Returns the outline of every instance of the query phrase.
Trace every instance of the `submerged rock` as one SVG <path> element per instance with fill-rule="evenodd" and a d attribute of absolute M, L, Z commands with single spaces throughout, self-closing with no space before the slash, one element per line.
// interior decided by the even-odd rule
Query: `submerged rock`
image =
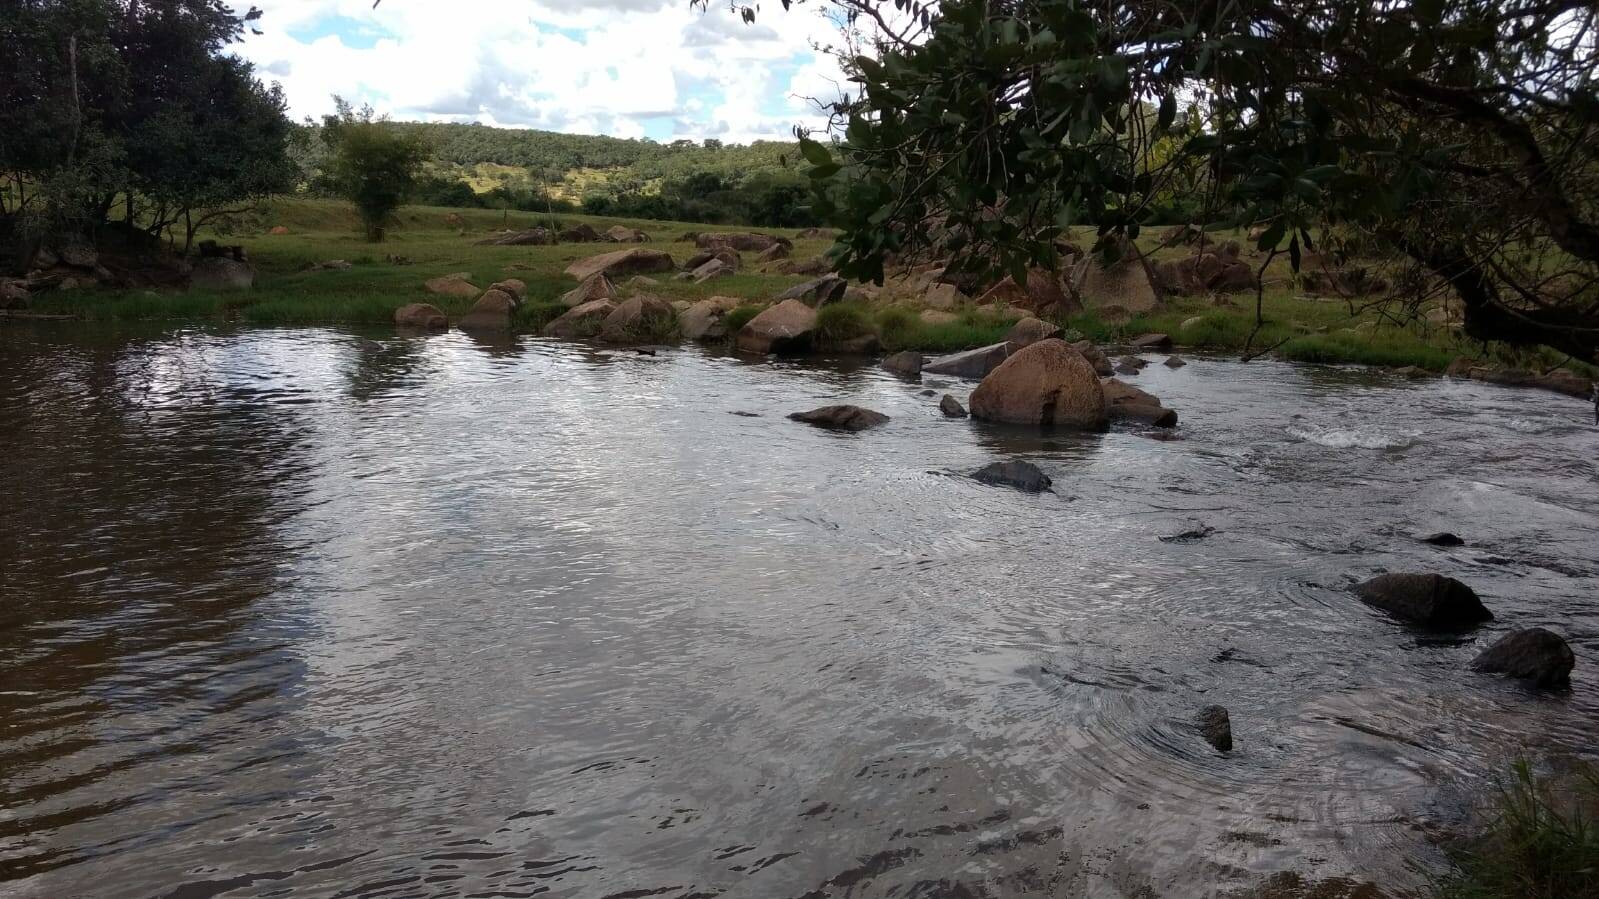
<path fill-rule="evenodd" d="M 972 473 L 971 477 L 975 480 L 989 485 L 1010 487 L 1027 492 L 1042 492 L 1051 490 L 1053 481 L 1037 467 L 1028 461 L 1014 461 L 993 462 Z"/>
<path fill-rule="evenodd" d="M 1530 681 L 1537 686 L 1549 688 L 1566 686 L 1575 661 L 1573 652 L 1565 640 L 1557 634 L 1544 628 L 1535 627 L 1513 631 L 1496 641 L 1473 661 L 1471 667 L 1476 671 L 1504 674 L 1514 678 Z"/>
<path fill-rule="evenodd" d="M 791 413 L 788 417 L 793 420 L 803 422 L 830 429 L 857 432 L 874 427 L 889 421 L 889 416 L 866 408 L 848 404 L 842 404 L 822 407 L 804 412 Z"/>
<path fill-rule="evenodd" d="M 542 332 L 544 336 L 566 338 L 579 338 L 592 336 L 599 331 L 604 321 L 616 307 L 609 299 L 596 299 L 573 307 L 546 325 Z"/>
<path fill-rule="evenodd" d="M 967 418 L 968 412 L 956 398 L 946 393 L 941 399 L 939 407 L 945 416 L 953 418 Z"/>
<path fill-rule="evenodd" d="M 1363 602 L 1403 620 L 1428 628 L 1443 630 L 1464 630 L 1493 619 L 1492 613 L 1484 607 L 1476 593 L 1468 586 L 1455 579 L 1435 574 L 1396 573 L 1379 576 L 1356 585 L 1353 590 Z"/>
<path fill-rule="evenodd" d="M 1418 539 L 1422 542 L 1437 546 L 1462 546 L 1465 542 L 1462 538 L 1455 534 L 1450 532 L 1438 532 L 1419 537 Z"/>
<path fill-rule="evenodd" d="M 1211 705 L 1200 709 L 1195 718 L 1195 724 L 1204 739 L 1218 751 L 1229 752 L 1233 749 L 1233 740 L 1228 709 L 1219 705 Z"/>
<path fill-rule="evenodd" d="M 1174 369 L 1182 367 L 1186 365 L 1186 361 L 1179 356 L 1174 354 L 1166 359 L 1163 364 L 1167 367 Z"/>

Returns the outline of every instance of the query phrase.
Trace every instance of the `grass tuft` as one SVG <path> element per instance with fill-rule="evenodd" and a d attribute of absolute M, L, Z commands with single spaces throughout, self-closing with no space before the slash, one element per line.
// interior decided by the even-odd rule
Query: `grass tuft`
<path fill-rule="evenodd" d="M 735 335 L 752 319 L 766 307 L 755 304 L 741 304 L 728 312 L 724 317 L 724 322 L 727 334 Z"/>
<path fill-rule="evenodd" d="M 869 310 L 863 303 L 851 301 L 823 305 L 817 312 L 817 335 L 825 342 L 840 342 L 854 339 L 872 332 L 872 323 Z"/>
<path fill-rule="evenodd" d="M 1599 893 L 1599 769 L 1583 765 L 1558 781 L 1536 777 L 1525 759 L 1514 764 L 1511 777 L 1499 787 L 1487 833 L 1456 854 L 1458 871 L 1435 886 L 1437 899 L 1594 899 Z"/>

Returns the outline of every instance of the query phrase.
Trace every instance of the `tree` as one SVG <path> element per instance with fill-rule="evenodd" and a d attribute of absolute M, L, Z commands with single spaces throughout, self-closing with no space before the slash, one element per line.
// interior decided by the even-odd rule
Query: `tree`
<path fill-rule="evenodd" d="M 815 139 L 801 143 L 818 191 L 816 209 L 843 229 L 836 259 L 846 274 L 880 279 L 885 258 L 923 246 L 950 257 L 953 265 L 993 276 L 1056 262 L 1052 242 L 1071 223 L 1097 224 L 1104 252 L 1154 219 L 1158 199 L 1190 161 L 1204 164 L 1204 194 L 1195 205 L 1208 225 L 1256 225 L 1261 250 L 1286 252 L 1294 262 L 1330 233 L 1356 232 L 1413 260 L 1415 297 L 1447 287 L 1464 302 L 1466 331 L 1474 337 L 1552 346 L 1592 360 L 1599 348 L 1599 108 L 1594 72 L 1599 62 L 1599 8 L 1587 0 L 1133 0 L 949 0 L 934 10 L 899 0 L 900 17 L 878 0 L 834 0 L 850 21 L 872 20 L 876 44 L 848 60 L 860 93 L 833 108 L 840 139 L 834 151 Z M 1156 145 L 1197 123 L 1178 153 L 1159 158 Z"/>
<path fill-rule="evenodd" d="M 423 141 L 392 128 L 386 120 L 376 117 L 369 106 L 357 112 L 341 99 L 336 98 L 337 113 L 324 119 L 323 136 L 331 150 L 326 174 L 335 191 L 353 203 L 361 219 L 368 241 L 381 242 L 395 213 L 415 187 L 430 152 Z"/>
<path fill-rule="evenodd" d="M 0 231 L 35 248 L 41 239 L 94 239 L 108 229 L 113 211 L 121 211 L 120 231 L 155 237 L 184 221 L 186 245 L 196 225 L 217 210 L 288 187 L 293 175 L 286 156 L 292 128 L 284 116 L 282 92 L 259 83 L 250 65 L 225 50 L 260 13 L 237 14 L 219 0 L 15 0 L 0 7 L 0 143 L 0 176 L 7 186 L 0 201 Z M 26 248 L 16 261 L 26 267 L 34 252 Z"/>

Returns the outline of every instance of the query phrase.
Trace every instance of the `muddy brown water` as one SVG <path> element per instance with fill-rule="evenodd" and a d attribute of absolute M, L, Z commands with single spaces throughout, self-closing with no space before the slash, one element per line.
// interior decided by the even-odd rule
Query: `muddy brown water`
<path fill-rule="evenodd" d="M 1027 434 L 945 419 L 922 389 L 864 365 L 748 362 L 684 347 L 647 356 L 562 343 L 299 330 L 142 330 L 4 326 L 0 344 L 0 896 L 905 897 L 1236 895 L 1283 877 L 1415 889 L 1444 861 L 1434 842 L 1518 752 L 1593 752 L 1599 731 L 1599 433 L 1582 401 L 1473 383 L 1399 379 L 1352 369 L 1196 359 L 1175 372 L 1155 364 L 1134 380 L 1183 412 L 1182 439 Z M 1440 570 L 1473 584 L 1499 620 L 1462 640 L 1430 639 L 1371 612 L 1348 595 L 1349 582 L 1385 570 Z M 1571 691 L 1543 696 L 1465 668 L 1483 642 L 1511 627 L 1537 624 L 1568 634 L 1580 659 Z M 840 436 L 785 420 L 784 413 L 845 400 L 892 415 L 878 430 Z M 1034 461 L 1055 479 L 1057 493 L 1031 496 L 952 476 L 1009 457 Z M 1187 723 L 1212 702 L 1231 708 L 1237 750 L 1219 755 Z M 1436 529 L 1459 532 L 1469 545 L 1444 550 L 1412 538 Z M 1214 532 L 1190 543 L 1159 539 L 1206 526 Z"/>

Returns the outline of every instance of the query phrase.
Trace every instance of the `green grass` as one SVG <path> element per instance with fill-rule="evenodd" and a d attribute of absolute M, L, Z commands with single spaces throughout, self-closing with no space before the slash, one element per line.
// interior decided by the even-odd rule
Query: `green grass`
<path fill-rule="evenodd" d="M 563 272 L 572 261 L 617 248 L 609 244 L 535 247 L 477 246 L 474 242 L 501 228 L 531 228 L 546 221 L 540 213 L 406 206 L 384 244 L 366 243 L 351 207 L 331 200 L 277 199 L 262 214 L 231 223 L 228 234 L 201 234 L 245 246 L 257 271 L 256 287 L 249 292 L 71 291 L 42 295 L 34 305 L 39 313 L 65 313 L 92 320 L 172 319 L 230 321 L 272 325 L 387 324 L 396 308 L 409 302 L 430 302 L 453 318 L 467 312 L 470 301 L 427 293 L 422 282 L 442 274 L 466 270 L 479 288 L 511 276 L 525 281 L 527 301 L 514 320 L 518 329 L 534 331 L 564 310 L 554 302 L 576 283 Z M 1163 310 L 1117 325 L 1087 313 L 1057 322 L 1070 331 L 1100 343 L 1115 343 L 1149 331 L 1166 331 L 1182 346 L 1233 353 L 1271 348 L 1281 357 L 1310 362 L 1412 365 L 1439 371 L 1458 355 L 1540 370 L 1563 361 L 1546 352 L 1484 347 L 1448 329 L 1417 323 L 1397 325 L 1343 303 L 1318 301 L 1298 296 L 1285 259 L 1272 262 L 1264 302 L 1265 325 L 1255 334 L 1253 295 L 1236 295 L 1231 305 L 1215 306 L 1206 298 L 1174 298 Z M 1011 324 L 969 306 L 957 311 L 957 321 L 928 325 L 916 310 L 851 301 L 821 310 L 821 343 L 849 340 L 874 328 L 885 351 L 916 349 L 931 353 L 951 352 L 1000 341 Z M 755 272 L 752 267 L 702 284 L 672 280 L 670 272 L 652 276 L 657 283 L 642 288 L 669 301 L 729 296 L 744 303 L 729 315 L 732 334 L 776 295 L 807 278 Z M 650 247 L 670 253 L 680 263 L 695 250 L 679 238 L 691 232 L 744 229 L 581 215 L 562 215 L 563 225 L 586 222 L 601 232 L 616 224 L 642 229 L 653 237 Z M 794 257 L 809 258 L 827 250 L 829 240 L 799 239 L 796 231 L 785 231 L 794 240 Z M 310 264 L 337 259 L 353 263 L 348 270 L 304 271 Z M 1161 250 L 1158 259 L 1187 253 L 1187 249 Z M 1087 247 L 1093 236 L 1085 231 L 1077 242 Z M 1152 250 L 1157 236 L 1139 239 Z M 1196 316 L 1200 322 L 1183 329 L 1183 322 Z M 268 233 L 280 224 L 288 234 Z"/>
<path fill-rule="evenodd" d="M 723 319 L 726 332 L 730 337 L 735 336 L 747 323 L 766 308 L 759 304 L 746 303 L 738 306 L 728 312 Z"/>
<path fill-rule="evenodd" d="M 1457 871 L 1436 884 L 1437 899 L 1592 899 L 1599 896 L 1599 769 L 1584 764 L 1558 778 L 1537 778 L 1530 764 L 1522 760 L 1514 766 L 1510 777 L 1498 787 L 1485 833 L 1456 852 Z"/>

